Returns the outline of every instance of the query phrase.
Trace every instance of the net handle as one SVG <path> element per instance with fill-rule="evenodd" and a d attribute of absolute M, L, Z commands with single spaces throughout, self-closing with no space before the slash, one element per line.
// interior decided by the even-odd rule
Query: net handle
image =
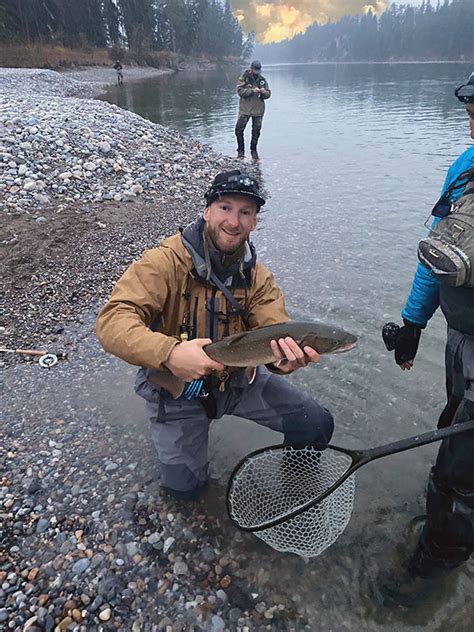
<path fill-rule="evenodd" d="M 474 430 L 474 419 L 469 421 L 456 424 L 440 429 L 417 435 L 382 446 L 357 452 L 360 459 L 365 463 L 387 456 L 398 453 L 432 443 L 470 430 Z"/>
<path fill-rule="evenodd" d="M 312 447 L 323 450 L 330 448 L 348 455 L 352 458 L 352 464 L 344 474 L 325 492 L 295 510 L 259 525 L 250 527 L 242 525 L 233 517 L 230 498 L 234 479 L 246 462 L 265 452 L 295 448 L 298 446 L 274 445 L 259 449 L 249 454 L 239 462 L 232 472 L 228 482 L 226 496 L 226 509 L 232 524 L 241 530 L 249 532 L 256 532 L 277 526 L 307 511 L 326 498 L 348 479 L 357 469 L 371 461 L 387 456 L 432 443 L 474 429 L 474 420 L 432 431 L 370 449 L 362 450 L 352 450 L 331 445 L 314 444 Z"/>

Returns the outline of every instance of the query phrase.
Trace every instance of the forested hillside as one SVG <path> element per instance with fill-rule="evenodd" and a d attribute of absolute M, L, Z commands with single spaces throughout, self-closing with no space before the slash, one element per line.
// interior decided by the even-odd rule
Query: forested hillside
<path fill-rule="evenodd" d="M 223 2 L 215 0 L 6 0 L 0 0 L 0 40 L 5 44 L 35 44 L 56 45 L 71 48 L 125 48 L 134 50 L 169 51 L 185 55 L 240 56 L 245 52 L 245 39 L 238 23 L 232 14 L 230 0 Z"/>
<path fill-rule="evenodd" d="M 345 61 L 435 60 L 474 60 L 474 0 L 441 0 L 434 6 L 427 0 L 418 7 L 392 4 L 377 18 L 371 11 L 367 14 L 345 17 L 335 23 L 315 24 L 308 28 L 306 32 L 291 39 L 279 43 L 256 47 L 256 54 L 266 62 Z"/>

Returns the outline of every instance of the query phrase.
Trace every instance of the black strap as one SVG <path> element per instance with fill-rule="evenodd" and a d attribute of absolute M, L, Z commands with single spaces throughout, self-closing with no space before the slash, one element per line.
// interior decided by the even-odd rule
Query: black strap
<path fill-rule="evenodd" d="M 474 179 L 474 166 L 466 170 L 457 176 L 453 182 L 449 185 L 444 193 L 440 199 L 449 199 L 452 192 L 456 189 L 460 187 L 466 187 L 468 183 Z"/>
<path fill-rule="evenodd" d="M 210 274 L 210 279 L 221 291 L 229 302 L 234 308 L 239 315 L 243 317 L 246 315 L 246 311 L 232 294 L 229 290 L 215 274 L 212 270 Z"/>

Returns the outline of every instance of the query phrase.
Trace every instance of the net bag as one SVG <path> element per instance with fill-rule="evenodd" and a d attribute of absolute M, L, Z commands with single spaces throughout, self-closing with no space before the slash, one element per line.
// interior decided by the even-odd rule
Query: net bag
<path fill-rule="evenodd" d="M 324 493 L 346 473 L 352 463 L 351 456 L 328 448 L 323 451 L 311 446 L 303 448 L 284 447 L 278 450 L 267 450 L 254 455 L 238 468 L 230 482 L 228 492 L 228 504 L 229 514 L 234 523 L 241 528 L 252 532 L 277 551 L 294 553 L 306 558 L 318 556 L 336 540 L 346 527 L 350 519 L 353 508 L 355 488 L 355 480 L 353 474 L 324 499 L 302 513 L 275 526 L 258 530 L 259 526 L 291 513 Z"/>

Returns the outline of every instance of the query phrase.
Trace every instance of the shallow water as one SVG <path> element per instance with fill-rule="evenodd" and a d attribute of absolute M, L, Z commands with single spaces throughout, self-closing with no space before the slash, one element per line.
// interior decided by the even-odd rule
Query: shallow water
<path fill-rule="evenodd" d="M 448 166 L 470 143 L 466 113 L 453 95 L 454 87 L 465 80 L 472 68 L 470 64 L 393 64 L 329 65 L 286 65 L 263 68 L 274 95 L 268 102 L 259 150 L 262 180 L 271 196 L 254 239 L 261 260 L 272 269 L 287 298 L 288 309 L 294 318 L 326 320 L 359 335 L 358 349 L 338 357 L 324 357 L 321 363 L 289 378 L 311 392 L 333 411 L 337 423 L 333 443 L 349 447 L 370 447 L 432 429 L 444 402 L 444 319 L 438 313 L 423 334 L 415 368 L 403 374 L 385 350 L 379 332 L 387 320 L 398 320 L 416 265 L 416 243 L 426 233 L 423 224 L 439 194 Z M 389 564 L 397 563 L 413 542 L 419 523 L 409 521 L 423 512 L 425 481 L 436 452 L 436 444 L 368 464 L 357 476 L 356 508 L 347 530 L 326 553 L 307 563 L 295 556 L 276 553 L 248 534 L 241 542 L 249 551 L 249 582 L 272 586 L 275 593 L 288 591 L 299 594 L 301 603 L 308 611 L 315 630 L 388 629 L 471 630 L 473 565 L 458 572 L 428 605 L 408 613 L 380 607 L 377 595 L 377 573 Z M 233 128 L 237 113 L 235 86 L 238 70 L 196 74 L 180 74 L 112 88 L 104 98 L 155 121 L 186 131 L 223 154 L 235 155 Z M 213 424 L 211 456 L 214 470 L 224 484 L 233 465 L 250 450 L 280 440 L 277 435 L 239 419 L 227 419 Z M 224 509 L 222 496 L 211 501 Z"/>

